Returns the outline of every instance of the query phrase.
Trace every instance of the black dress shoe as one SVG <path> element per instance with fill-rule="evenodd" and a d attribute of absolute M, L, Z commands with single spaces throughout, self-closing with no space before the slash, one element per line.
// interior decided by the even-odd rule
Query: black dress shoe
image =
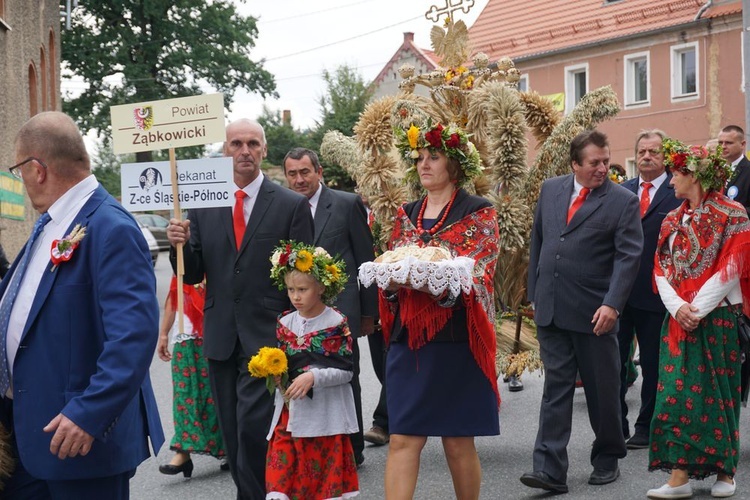
<path fill-rule="evenodd" d="M 520 481 L 525 485 L 529 487 L 542 489 L 556 493 L 568 493 L 568 486 L 564 483 L 557 482 L 544 472 L 538 471 L 529 473 L 526 473 L 521 476 Z"/>
<path fill-rule="evenodd" d="M 355 464 L 357 469 L 359 469 L 361 467 L 365 460 L 364 454 L 360 453 L 359 455 L 355 455 Z"/>
<path fill-rule="evenodd" d="M 509 382 L 509 391 L 512 392 L 518 392 L 523 390 L 524 389 L 523 382 L 518 377 L 514 376 L 511 376 Z"/>
<path fill-rule="evenodd" d="M 222 458 L 220 462 L 220 470 L 223 471 L 229 471 L 230 469 L 229 463 L 227 458 Z"/>
<path fill-rule="evenodd" d="M 649 444 L 649 440 L 648 436 L 639 433 L 635 433 L 632 438 L 629 439 L 626 444 L 627 448 L 632 450 L 648 448 Z"/>
<path fill-rule="evenodd" d="M 159 470 L 162 474 L 171 475 L 175 475 L 183 472 L 184 478 L 190 478 L 194 467 L 191 459 L 178 466 L 170 464 L 162 465 L 159 466 Z"/>
<path fill-rule="evenodd" d="M 590 476 L 588 483 L 592 485 L 603 485 L 611 483 L 615 481 L 620 475 L 619 467 L 617 467 L 613 470 L 595 469 Z"/>

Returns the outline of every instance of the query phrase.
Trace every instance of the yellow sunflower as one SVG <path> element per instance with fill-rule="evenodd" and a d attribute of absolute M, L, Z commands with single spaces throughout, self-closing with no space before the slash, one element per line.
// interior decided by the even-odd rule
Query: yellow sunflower
<path fill-rule="evenodd" d="M 337 266 L 332 264 L 328 265 L 326 265 L 325 268 L 326 272 L 330 274 L 331 276 L 332 281 L 334 281 L 338 280 L 339 276 L 339 270 Z"/>
<path fill-rule="evenodd" d="M 267 353 L 265 359 L 265 367 L 269 376 L 279 376 L 287 371 L 288 364 L 286 355 L 280 348 L 271 348 Z"/>
<path fill-rule="evenodd" d="M 407 134 L 408 141 L 411 148 L 414 149 L 417 147 L 420 130 L 419 128 L 412 124 L 410 128 L 408 129 Z"/>
<path fill-rule="evenodd" d="M 265 369 L 262 362 L 259 354 L 251 358 L 248 364 L 248 370 L 251 376 L 259 378 L 263 378 L 269 376 Z"/>
<path fill-rule="evenodd" d="M 305 273 L 309 272 L 313 264 L 313 255 L 309 251 L 305 250 L 300 250 L 297 255 L 297 258 L 295 264 L 295 268 L 300 271 Z"/>

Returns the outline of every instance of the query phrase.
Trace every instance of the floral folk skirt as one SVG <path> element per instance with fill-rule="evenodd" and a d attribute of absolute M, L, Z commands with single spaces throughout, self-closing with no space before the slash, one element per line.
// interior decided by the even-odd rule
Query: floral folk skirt
<path fill-rule="evenodd" d="M 358 479 L 353 449 L 348 435 L 340 435 L 306 438 L 293 438 L 286 429 L 289 417 L 288 410 L 285 405 L 272 436 L 267 453 L 266 466 L 266 483 L 267 499 L 314 500 L 351 498 L 359 494 Z"/>
<path fill-rule="evenodd" d="M 685 470 L 691 478 L 702 479 L 720 472 L 734 477 L 739 457 L 740 373 L 741 363 L 734 306 L 717 308 L 701 321 L 700 326 L 679 343 L 681 354 L 671 355 L 667 342 L 667 320 L 662 327 L 656 404 L 651 424 L 649 470 Z"/>
<path fill-rule="evenodd" d="M 192 339 L 173 344 L 172 370 L 173 390 L 173 412 L 175 433 L 169 448 L 175 451 L 210 455 L 222 459 L 225 455 L 214 402 L 208 377 L 208 363 L 202 352 L 203 339 Z"/>

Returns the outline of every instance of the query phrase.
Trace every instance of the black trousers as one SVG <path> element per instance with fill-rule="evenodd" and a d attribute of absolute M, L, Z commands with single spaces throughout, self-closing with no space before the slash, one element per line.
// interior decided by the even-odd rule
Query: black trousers
<path fill-rule="evenodd" d="M 225 361 L 209 360 L 209 378 L 232 477 L 238 489 L 237 499 L 246 500 L 265 500 L 265 464 L 268 445 L 266 438 L 273 414 L 273 401 L 266 387 L 265 379 L 251 377 L 247 368 L 250 356 L 246 355 L 238 341 L 231 357 Z"/>
<path fill-rule="evenodd" d="M 615 334 L 596 335 L 563 330 L 551 325 L 537 328 L 541 358 L 545 367 L 544 389 L 540 411 L 538 432 L 533 455 L 534 471 L 543 471 L 554 479 L 563 483 L 567 481 L 568 460 L 567 447 L 571 434 L 576 372 L 580 372 L 584 387 L 590 423 L 595 435 L 590 461 L 595 469 L 614 470 L 617 466 L 619 458 L 623 458 L 627 452 L 621 427 L 612 423 L 620 421 L 619 376 L 620 371 L 618 342 Z"/>
<path fill-rule="evenodd" d="M 640 355 L 640 363 L 643 380 L 641 386 L 641 401 L 640 410 L 636 419 L 634 435 L 649 436 L 651 419 L 654 411 L 658 379 L 659 355 L 661 329 L 666 313 L 649 311 L 626 306 L 620 318 L 620 329 L 618 335 L 620 360 L 621 364 L 620 379 L 621 384 L 620 393 L 622 430 L 625 435 L 629 434 L 628 408 L 625 402 L 625 397 L 627 390 L 627 364 L 634 335 L 638 340 Z"/>
<path fill-rule="evenodd" d="M 388 432 L 388 416 L 386 398 L 385 366 L 386 356 L 386 348 L 382 331 L 378 329 L 377 331 L 368 336 L 368 341 L 371 357 L 373 369 L 381 385 L 381 389 L 378 402 L 373 414 L 373 425 L 381 428 Z"/>

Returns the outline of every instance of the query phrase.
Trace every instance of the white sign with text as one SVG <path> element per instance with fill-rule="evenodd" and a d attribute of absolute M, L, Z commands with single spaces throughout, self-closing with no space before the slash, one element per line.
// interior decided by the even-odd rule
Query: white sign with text
<path fill-rule="evenodd" d="M 233 206 L 236 187 L 233 177 L 233 163 L 231 157 L 177 160 L 177 174 L 180 208 L 185 209 Z M 128 211 L 133 212 L 172 209 L 174 204 L 169 161 L 121 164 L 121 182 L 122 204 Z"/>

